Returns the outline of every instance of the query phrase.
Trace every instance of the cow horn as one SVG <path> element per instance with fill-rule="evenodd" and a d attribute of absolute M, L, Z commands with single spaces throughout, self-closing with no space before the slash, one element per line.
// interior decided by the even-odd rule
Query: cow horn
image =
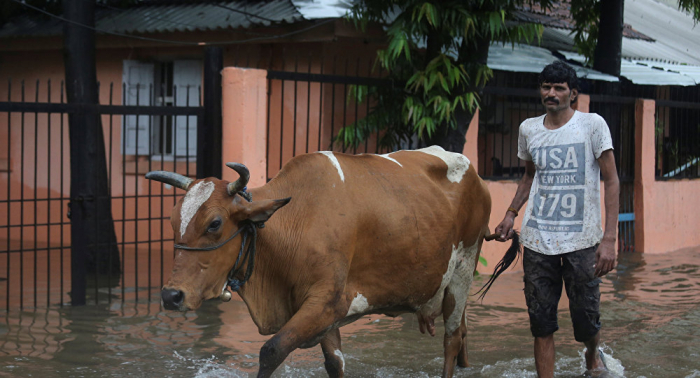
<path fill-rule="evenodd" d="M 165 183 L 184 190 L 187 190 L 190 185 L 194 180 L 192 179 L 177 173 L 166 171 L 151 171 L 146 174 L 145 178 Z"/>
<path fill-rule="evenodd" d="M 249 171 L 245 165 L 238 163 L 228 162 L 230 163 L 226 163 L 226 166 L 236 171 L 240 175 L 239 179 L 232 183 L 228 183 L 227 190 L 229 195 L 232 196 L 234 195 L 246 187 L 250 177 Z"/>

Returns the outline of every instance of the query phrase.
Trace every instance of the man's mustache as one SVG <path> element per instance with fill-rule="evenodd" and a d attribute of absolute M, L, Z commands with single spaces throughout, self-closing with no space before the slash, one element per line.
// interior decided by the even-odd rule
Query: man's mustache
<path fill-rule="evenodd" d="M 559 104 L 559 100 L 557 98 L 553 97 L 548 97 L 544 99 L 544 101 L 545 103 L 551 101 L 557 103 L 555 104 Z"/>

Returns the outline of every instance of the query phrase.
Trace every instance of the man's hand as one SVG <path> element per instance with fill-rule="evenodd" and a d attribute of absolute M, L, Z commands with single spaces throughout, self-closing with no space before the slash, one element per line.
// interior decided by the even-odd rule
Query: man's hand
<path fill-rule="evenodd" d="M 497 226 L 494 233 L 500 236 L 496 240 L 504 242 L 512 238 L 514 233 L 513 227 L 514 225 L 514 217 L 512 213 L 508 212 L 501 223 Z"/>
<path fill-rule="evenodd" d="M 616 267 L 616 259 L 615 244 L 614 240 L 603 240 L 598 247 L 596 253 L 595 274 L 597 277 L 601 277 L 605 275 Z"/>

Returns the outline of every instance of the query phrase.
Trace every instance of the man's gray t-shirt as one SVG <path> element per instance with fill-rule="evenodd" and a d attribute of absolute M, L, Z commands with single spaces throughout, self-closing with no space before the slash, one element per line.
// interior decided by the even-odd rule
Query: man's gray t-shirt
<path fill-rule="evenodd" d="M 603 235 L 601 224 L 600 195 L 600 170 L 597 160 L 604 151 L 613 148 L 609 129 L 604 119 L 595 113 L 583 113 L 576 111 L 573 117 L 563 126 L 555 130 L 550 130 L 544 127 L 544 115 L 526 120 L 520 124 L 518 146 L 518 158 L 535 163 L 536 171 L 530 193 L 521 231 L 521 243 L 529 249 L 548 255 L 557 255 L 591 247 L 599 243 Z"/>

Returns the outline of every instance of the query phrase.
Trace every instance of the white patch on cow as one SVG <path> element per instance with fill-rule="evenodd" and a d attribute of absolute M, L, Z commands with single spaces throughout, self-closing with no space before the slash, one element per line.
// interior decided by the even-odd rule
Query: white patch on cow
<path fill-rule="evenodd" d="M 460 326 L 462 313 L 465 308 L 470 288 L 473 278 L 478 241 L 472 246 L 466 248 L 460 240 L 459 246 L 452 246 L 452 253 L 446 271 L 443 276 L 441 284 L 434 296 L 419 308 L 418 312 L 426 318 L 435 318 L 441 313 L 443 300 L 446 289 L 454 296 L 455 302 L 455 308 L 452 314 L 449 314 L 447 321 L 445 323 L 445 331 L 446 335 L 451 335 Z"/>
<path fill-rule="evenodd" d="M 457 249 L 453 249 L 453 253 L 451 259 L 456 259 L 458 262 L 454 270 L 452 279 L 447 289 L 455 297 L 455 307 L 453 311 L 449 316 L 445 324 L 445 328 L 446 334 L 450 335 L 459 328 L 467 301 L 470 289 L 472 283 L 478 249 L 478 241 L 472 246 L 464 248 L 462 241 L 459 245 Z M 466 313 L 464 319 L 466 325 Z"/>
<path fill-rule="evenodd" d="M 401 163 L 400 163 L 396 160 L 390 157 L 390 153 L 387 154 L 380 155 L 376 155 L 383 158 L 384 158 L 393 162 L 397 164 L 402 167 L 403 167 Z"/>
<path fill-rule="evenodd" d="M 358 293 L 351 303 L 346 317 L 357 314 L 362 314 L 366 312 L 369 308 L 368 300 L 362 294 Z"/>
<path fill-rule="evenodd" d="M 448 168 L 447 175 L 448 180 L 454 183 L 459 183 L 470 166 L 470 162 L 468 158 L 462 154 L 445 151 L 441 146 L 432 146 L 422 149 L 416 150 L 427 154 L 435 156 L 443 160 L 446 164 Z"/>
<path fill-rule="evenodd" d="M 341 361 L 341 371 L 345 372 L 344 371 L 344 365 L 345 365 L 343 353 L 339 350 L 335 350 L 334 353 L 337 357 L 338 356 Z"/>
<path fill-rule="evenodd" d="M 337 159 L 334 155 L 332 151 L 320 151 L 318 152 L 328 157 L 331 162 L 335 167 L 336 168 L 341 179 L 344 183 L 344 174 L 342 170 L 338 160 Z"/>
<path fill-rule="evenodd" d="M 207 182 L 201 181 L 188 190 L 182 204 L 180 217 L 181 221 L 180 232 L 182 237 L 183 237 L 189 223 L 204 202 L 208 200 L 215 188 L 215 184 L 212 182 Z"/>

